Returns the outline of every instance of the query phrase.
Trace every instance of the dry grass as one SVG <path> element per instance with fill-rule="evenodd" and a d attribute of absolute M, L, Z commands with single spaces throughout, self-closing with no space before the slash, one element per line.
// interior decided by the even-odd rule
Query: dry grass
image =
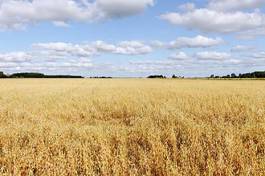
<path fill-rule="evenodd" d="M 265 175 L 265 81 L 257 81 L 171 80 L 126 80 L 115 80 L 0 80 L 0 175 Z"/>

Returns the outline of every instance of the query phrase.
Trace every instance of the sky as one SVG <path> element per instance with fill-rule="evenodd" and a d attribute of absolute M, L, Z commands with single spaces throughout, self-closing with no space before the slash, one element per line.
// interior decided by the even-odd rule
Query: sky
<path fill-rule="evenodd" d="M 0 0 L 0 70 L 10 74 L 16 72 L 39 72 L 47 74 L 67 74 L 87 76 L 143 77 L 153 74 L 176 75 L 188 77 L 216 75 L 225 75 L 233 73 L 241 73 L 265 70 L 265 0 L 150 0 L 13 0 Z"/>

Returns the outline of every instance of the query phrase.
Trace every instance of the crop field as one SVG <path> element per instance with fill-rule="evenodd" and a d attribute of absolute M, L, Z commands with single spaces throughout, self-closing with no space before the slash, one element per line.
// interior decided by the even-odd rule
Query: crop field
<path fill-rule="evenodd" d="M 105 175 L 246 175 L 265 175 L 265 80 L 219 80 L 137 79 L 56 79 L 7 79 L 0 81 L 0 175 Z"/>

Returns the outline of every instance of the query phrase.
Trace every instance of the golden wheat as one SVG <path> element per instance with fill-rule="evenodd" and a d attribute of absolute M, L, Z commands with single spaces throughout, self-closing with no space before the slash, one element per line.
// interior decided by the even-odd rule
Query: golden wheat
<path fill-rule="evenodd" d="M 29 80 L 0 80 L 0 175 L 265 175 L 265 81 L 183 80 L 162 80 L 128 79 L 98 80 L 44 80 L 33 79 Z"/>

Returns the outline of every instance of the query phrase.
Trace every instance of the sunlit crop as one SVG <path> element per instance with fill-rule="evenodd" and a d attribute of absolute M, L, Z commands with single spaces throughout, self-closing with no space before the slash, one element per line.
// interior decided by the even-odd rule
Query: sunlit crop
<path fill-rule="evenodd" d="M 256 80 L 184 80 L 156 79 L 152 80 L 140 79 L 121 79 L 99 80 L 88 79 L 72 80 L 55 80 L 41 79 L 17 80 L 0 80 L 0 175 L 265 175 L 265 82 Z"/>

